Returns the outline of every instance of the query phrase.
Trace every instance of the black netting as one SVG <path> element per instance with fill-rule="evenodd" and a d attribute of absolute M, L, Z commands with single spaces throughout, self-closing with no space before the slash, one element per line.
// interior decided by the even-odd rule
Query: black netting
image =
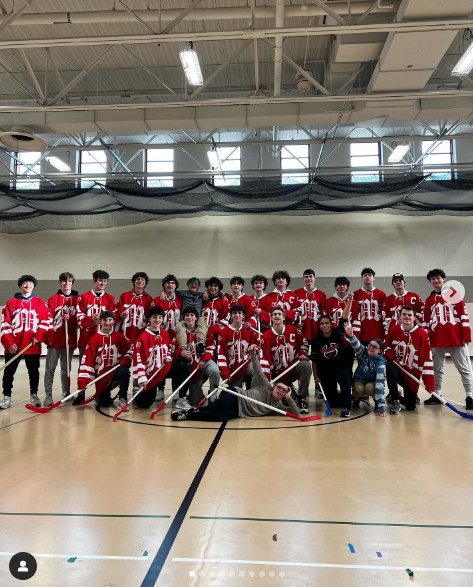
<path fill-rule="evenodd" d="M 36 190 L 13 189 L 9 184 L 0 184 L 0 232 L 23 233 L 51 229 L 103 228 L 141 223 L 146 221 L 207 215 L 250 214 L 285 214 L 298 215 L 381 211 L 399 214 L 473 214 L 473 174 L 462 173 L 452 180 L 430 180 L 427 175 L 392 175 L 379 182 L 353 182 L 351 176 L 331 176 L 315 177 L 307 184 L 281 184 L 280 176 L 252 179 L 243 177 L 239 186 L 214 186 L 211 182 L 200 179 L 183 180 L 175 178 L 173 187 L 147 188 L 130 181 L 116 181 L 96 184 L 91 187 L 77 187 L 70 182 L 54 186 L 42 186 Z"/>

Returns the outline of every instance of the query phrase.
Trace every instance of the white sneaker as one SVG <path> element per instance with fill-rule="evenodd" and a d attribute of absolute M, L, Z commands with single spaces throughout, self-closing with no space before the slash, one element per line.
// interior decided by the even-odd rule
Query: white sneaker
<path fill-rule="evenodd" d="M 127 402 L 125 399 L 121 398 L 118 403 L 118 410 L 122 409 L 127 403 Z M 123 412 L 127 412 L 130 411 L 130 407 L 128 405 Z"/>
<path fill-rule="evenodd" d="M 164 395 L 164 391 L 158 389 L 157 391 L 156 400 L 154 401 L 160 402 L 164 401 L 165 397 Z"/>
<path fill-rule="evenodd" d="M 0 409 L 6 409 L 10 407 L 11 405 L 11 397 L 9 396 L 4 396 L 4 398 L 2 402 L 0 404 Z"/>
<path fill-rule="evenodd" d="M 41 407 L 41 402 L 37 394 L 33 394 L 31 395 L 30 396 L 30 404 L 37 407 Z"/>
<path fill-rule="evenodd" d="M 182 410 L 188 410 L 192 408 L 192 407 L 189 403 L 186 397 L 182 398 L 179 398 L 179 399 L 176 404 L 176 407 Z"/>
<path fill-rule="evenodd" d="M 52 394 L 46 394 L 43 404 L 44 407 L 48 407 L 54 404 Z"/>

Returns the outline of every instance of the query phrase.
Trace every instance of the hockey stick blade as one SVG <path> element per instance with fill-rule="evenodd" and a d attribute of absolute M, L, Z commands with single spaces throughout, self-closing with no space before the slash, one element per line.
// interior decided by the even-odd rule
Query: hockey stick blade
<path fill-rule="evenodd" d="M 165 407 L 166 403 L 167 402 L 163 402 L 158 408 L 158 409 L 151 414 L 150 418 L 153 419 L 157 414 L 158 413 Z"/>
<path fill-rule="evenodd" d="M 326 408 L 325 413 L 327 416 L 331 416 L 332 414 L 330 407 L 330 406 L 327 400 L 325 400 L 325 402 L 327 409 Z"/>
<path fill-rule="evenodd" d="M 25 405 L 25 408 L 31 411 L 38 413 L 47 413 L 61 405 L 61 401 L 59 401 L 54 404 L 48 407 L 42 407 L 34 406 L 30 404 L 29 403 Z"/>
<path fill-rule="evenodd" d="M 473 414 L 467 413 L 468 412 L 463 412 L 459 410 L 449 402 L 445 402 L 447 403 L 445 405 L 462 417 L 462 418 L 471 419 L 473 420 Z"/>
<path fill-rule="evenodd" d="M 86 405 L 92 402 L 97 396 L 97 394 L 95 394 L 85 399 L 81 402 L 81 405 Z"/>
<path fill-rule="evenodd" d="M 308 417 L 304 417 L 296 416 L 296 415 L 289 412 L 286 412 L 286 416 L 296 419 L 303 422 L 308 422 L 312 421 L 321 420 L 321 417 L 318 415 L 316 415 Z"/>
<path fill-rule="evenodd" d="M 116 421 L 119 415 L 123 413 L 126 409 L 128 406 L 129 408 L 130 403 L 128 402 L 115 414 L 113 418 L 113 422 L 117 422 Z"/>

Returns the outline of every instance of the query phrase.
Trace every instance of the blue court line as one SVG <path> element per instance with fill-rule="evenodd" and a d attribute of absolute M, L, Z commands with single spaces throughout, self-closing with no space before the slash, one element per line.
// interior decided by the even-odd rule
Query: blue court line
<path fill-rule="evenodd" d="M 37 414 L 30 417 L 24 419 L 17 422 L 12 423 L 8 425 L 1 427 L 0 426 L 0 430 L 2 430 L 9 427 L 20 423 L 31 419 L 37 417 L 42 414 Z"/>

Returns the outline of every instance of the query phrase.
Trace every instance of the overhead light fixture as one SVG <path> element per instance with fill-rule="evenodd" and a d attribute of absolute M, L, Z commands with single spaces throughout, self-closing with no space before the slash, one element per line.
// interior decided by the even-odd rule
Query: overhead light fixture
<path fill-rule="evenodd" d="M 409 150 L 409 145 L 398 145 L 394 150 L 389 157 L 388 160 L 389 163 L 399 163 L 407 153 Z"/>
<path fill-rule="evenodd" d="M 71 167 L 66 163 L 57 157 L 53 156 L 49 157 L 45 157 L 46 161 L 61 172 L 69 172 L 71 171 Z"/>
<path fill-rule="evenodd" d="M 214 149 L 207 151 L 208 158 L 213 169 L 218 169 L 220 166 L 220 164 L 217 152 L 215 149 Z"/>
<path fill-rule="evenodd" d="M 452 71 L 452 76 L 464 76 L 468 75 L 473 68 L 473 44 L 470 44 L 468 48 L 462 56 L 458 61 Z"/>
<path fill-rule="evenodd" d="M 188 48 L 184 50 L 179 53 L 182 66 L 188 82 L 191 85 L 197 86 L 203 84 L 203 78 L 199 61 L 198 56 L 196 52 L 193 48 L 193 43 L 189 42 Z"/>

